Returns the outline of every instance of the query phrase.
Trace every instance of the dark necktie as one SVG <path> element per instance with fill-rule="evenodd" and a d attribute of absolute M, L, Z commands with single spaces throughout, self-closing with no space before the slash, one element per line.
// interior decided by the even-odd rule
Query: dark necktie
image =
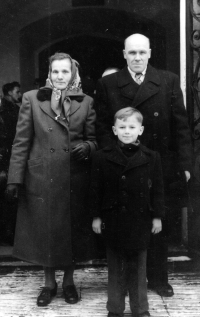
<path fill-rule="evenodd" d="M 142 82 L 141 77 L 143 74 L 141 73 L 136 73 L 135 78 L 136 83 L 139 85 L 141 85 Z"/>

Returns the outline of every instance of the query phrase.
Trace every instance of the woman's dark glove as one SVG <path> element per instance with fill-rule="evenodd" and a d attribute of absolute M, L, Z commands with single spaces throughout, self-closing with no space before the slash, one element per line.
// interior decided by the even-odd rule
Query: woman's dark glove
<path fill-rule="evenodd" d="M 77 146 L 73 148 L 72 153 L 74 160 L 75 160 L 79 161 L 88 159 L 88 157 L 90 153 L 90 145 L 88 143 L 84 142 L 85 143 L 81 143 L 77 145 Z"/>
<path fill-rule="evenodd" d="M 5 197 L 8 202 L 11 202 L 17 199 L 18 199 L 18 195 L 19 185 L 17 184 L 8 184 L 6 189 L 5 192 Z"/>

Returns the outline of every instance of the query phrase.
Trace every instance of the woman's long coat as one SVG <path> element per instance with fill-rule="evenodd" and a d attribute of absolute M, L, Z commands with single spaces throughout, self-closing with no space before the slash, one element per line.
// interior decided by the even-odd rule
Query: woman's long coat
<path fill-rule="evenodd" d="M 8 184 L 14 183 L 21 184 L 20 189 L 18 214 L 14 250 L 14 256 L 40 265 L 52 267 L 69 265 L 75 260 L 85 260 L 89 257 L 88 250 L 90 238 L 87 228 L 91 227 L 85 207 L 90 175 L 90 160 L 74 161 L 71 154 L 72 148 L 86 140 L 90 144 L 91 153 L 96 150 L 95 131 L 95 112 L 93 108 L 93 99 L 85 95 L 82 101 L 74 97 L 71 101 L 69 129 L 64 120 L 57 121 L 51 108 L 49 100 L 39 101 L 37 97 L 37 90 L 24 93 L 11 159 L 8 178 Z"/>

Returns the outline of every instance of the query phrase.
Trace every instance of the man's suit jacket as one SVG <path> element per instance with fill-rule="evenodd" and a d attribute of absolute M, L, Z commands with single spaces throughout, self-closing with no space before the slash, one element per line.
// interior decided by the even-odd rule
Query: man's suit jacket
<path fill-rule="evenodd" d="M 99 141 L 100 147 L 104 147 L 112 142 L 112 132 L 113 118 L 115 113 L 122 108 L 131 106 L 136 108 L 144 115 L 144 132 L 140 139 L 142 143 L 151 149 L 159 152 L 161 156 L 164 178 L 167 183 L 174 182 L 177 170 L 191 171 L 192 148 L 191 139 L 186 110 L 184 106 L 183 97 L 178 76 L 168 71 L 158 70 L 148 65 L 144 81 L 140 86 L 135 96 L 134 82 L 126 66 L 119 72 L 104 77 L 99 80 L 97 86 L 95 107 L 97 114 L 97 140 Z"/>

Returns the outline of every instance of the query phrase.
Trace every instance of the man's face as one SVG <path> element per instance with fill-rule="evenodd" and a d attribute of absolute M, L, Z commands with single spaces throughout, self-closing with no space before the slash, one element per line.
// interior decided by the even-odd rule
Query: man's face
<path fill-rule="evenodd" d="M 127 64 L 132 71 L 136 73 L 140 73 L 144 71 L 147 67 L 148 61 L 151 55 L 151 51 L 149 46 L 149 42 L 147 38 L 141 35 L 138 35 L 134 36 L 134 35 L 129 37 L 126 41 L 125 48 L 123 51 L 124 56 L 125 60 L 126 58 Z"/>
<path fill-rule="evenodd" d="M 135 116 L 137 115 L 133 115 L 129 117 L 124 121 L 117 118 L 117 119 L 114 126 L 113 127 L 113 133 L 117 136 L 119 140 L 125 144 L 128 144 L 135 143 L 139 135 L 141 135 L 143 132 L 144 128 L 140 122 L 139 122 L 137 117 Z"/>
<path fill-rule="evenodd" d="M 11 91 L 9 91 L 9 95 L 11 98 L 13 102 L 17 103 L 21 101 L 21 97 L 22 97 L 20 90 L 20 88 L 18 87 L 13 87 L 15 88 Z"/>

